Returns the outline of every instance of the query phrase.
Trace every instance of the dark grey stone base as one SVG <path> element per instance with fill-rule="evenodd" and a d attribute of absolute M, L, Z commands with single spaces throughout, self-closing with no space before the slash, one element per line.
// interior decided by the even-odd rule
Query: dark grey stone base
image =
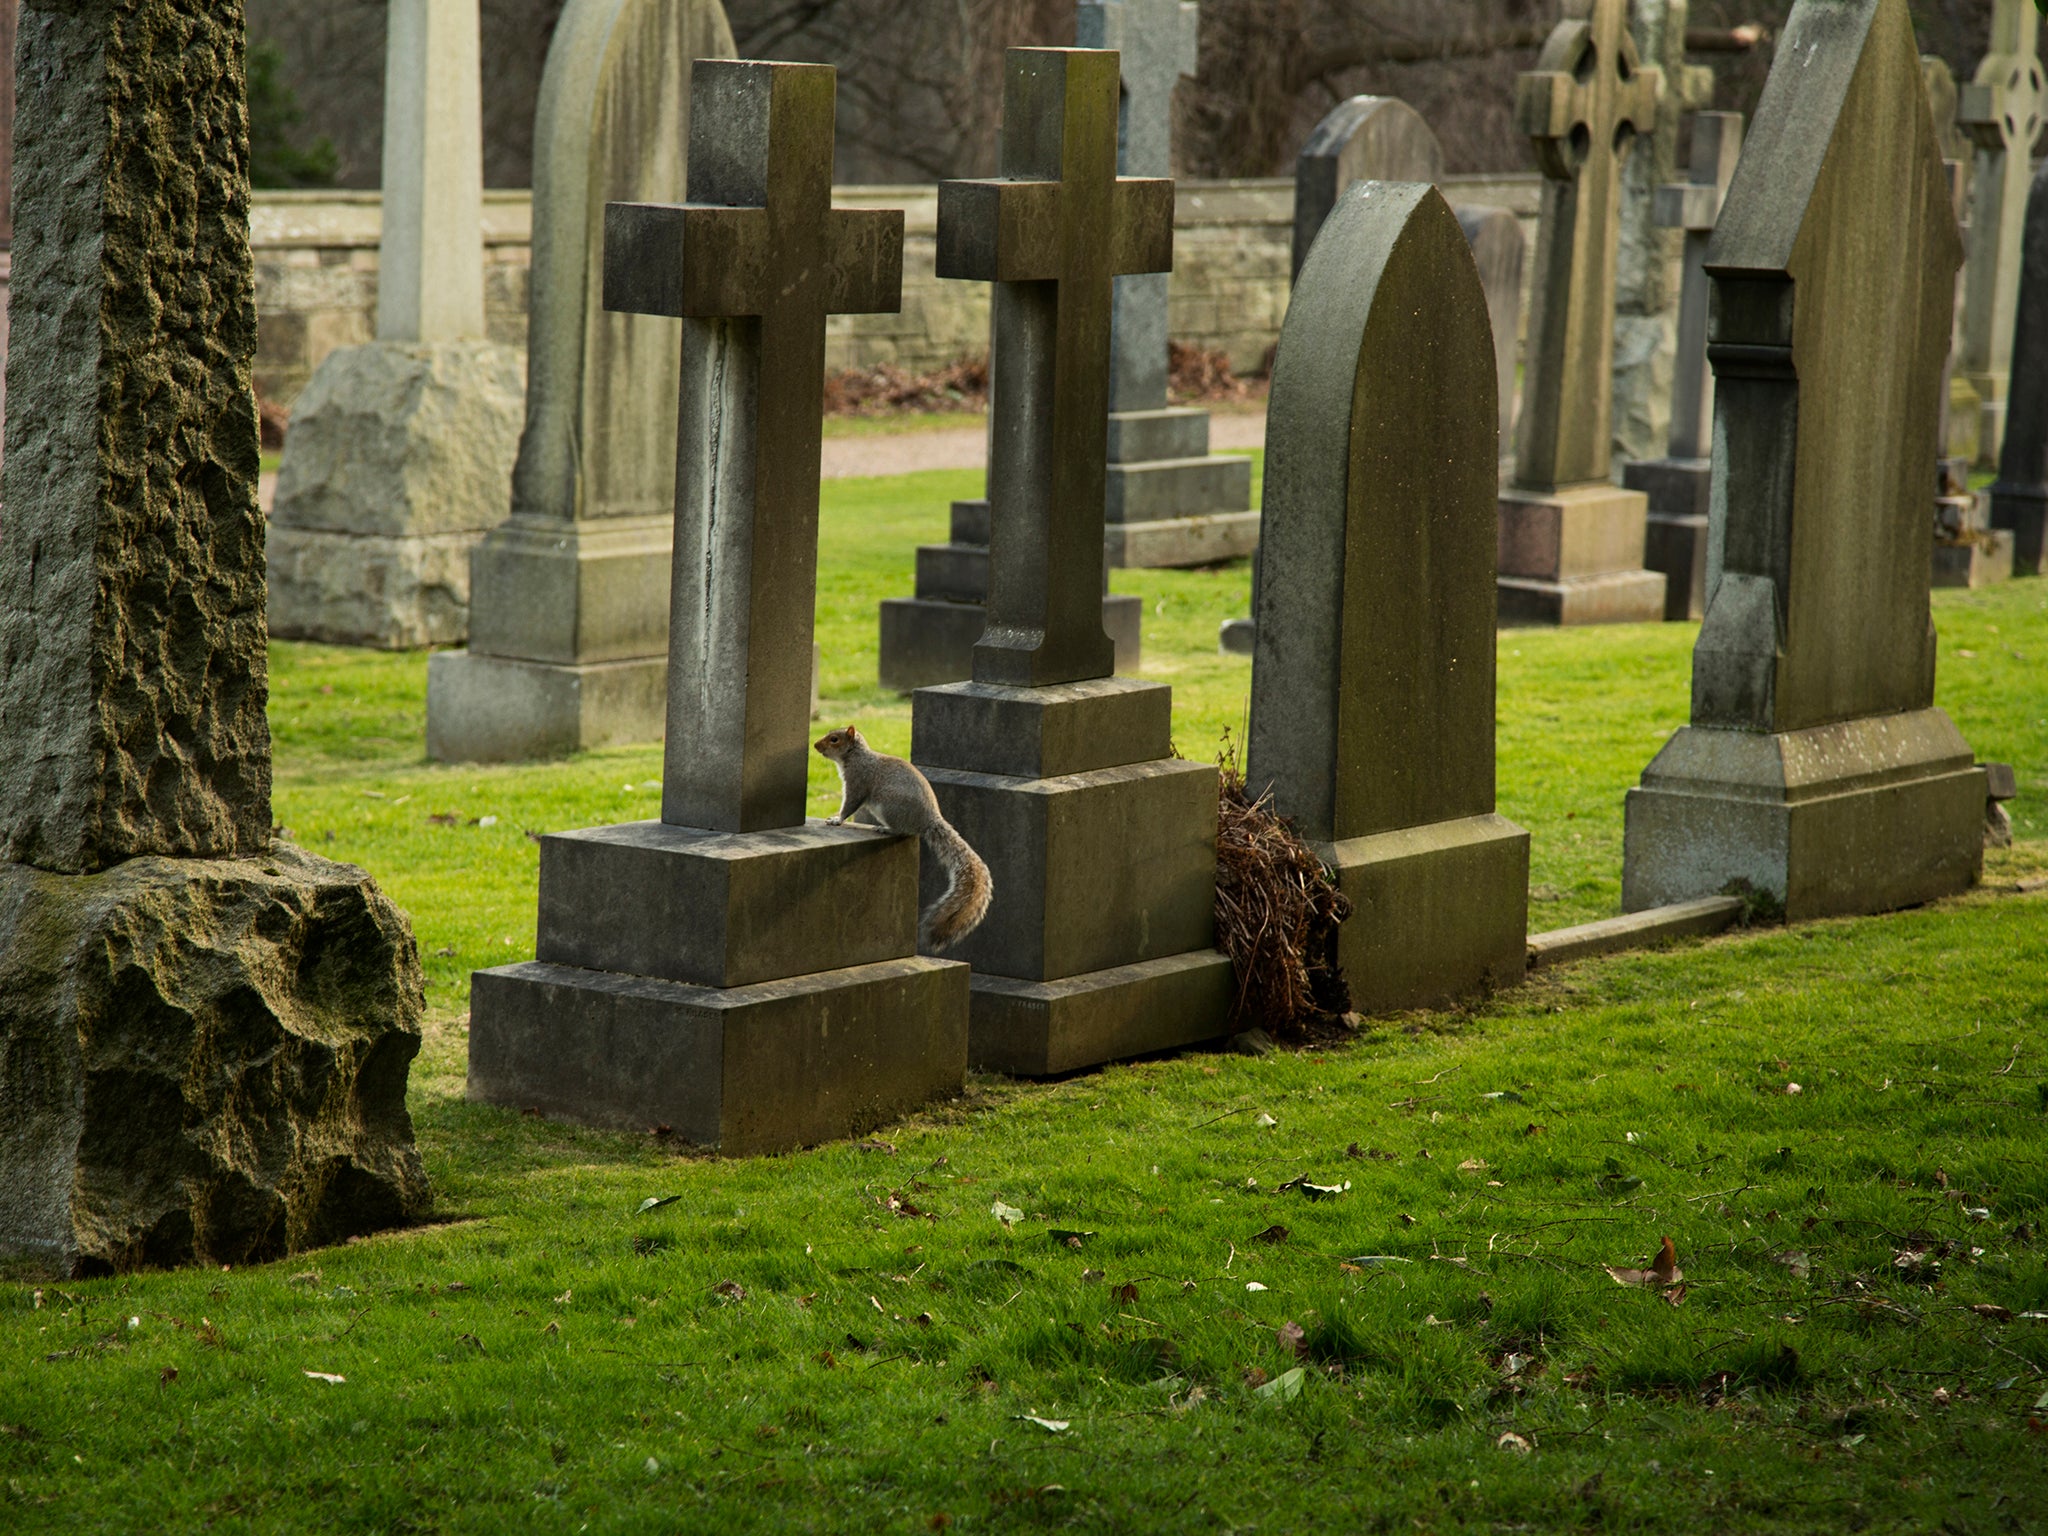
<path fill-rule="evenodd" d="M 1196 1045 L 1227 1034 L 1235 992 L 1234 969 L 1228 957 L 1216 950 L 1204 950 L 1048 982 L 1030 982 L 979 972 L 971 980 L 970 1064 L 976 1069 L 1030 1077 L 1057 1075 L 1127 1058 Z"/>
<path fill-rule="evenodd" d="M 1498 815 L 1484 815 L 1359 838 L 1315 848 L 1355 910 L 1338 931 L 1338 957 L 1358 1011 L 1369 1014 L 1442 1006 L 1517 985 L 1523 978 L 1526 960 L 1529 833 Z"/>
<path fill-rule="evenodd" d="M 460 650 L 436 653 L 428 659 L 427 756 L 439 762 L 511 762 L 555 757 L 606 746 L 658 741 L 664 733 L 668 668 L 665 654 L 629 660 L 578 664 L 529 661 Z"/>
<path fill-rule="evenodd" d="M 1675 517 L 1708 517 L 1712 480 L 1711 459 L 1665 459 L 1628 462 L 1623 468 L 1623 488 L 1642 492 L 1647 497 L 1649 513 Z"/>
<path fill-rule="evenodd" d="M 919 598 L 885 600 L 881 605 L 880 681 L 884 687 L 900 692 L 966 680 L 972 675 L 972 652 L 986 625 L 985 610 L 980 604 Z M 1142 600 L 1134 596 L 1104 596 L 1103 627 L 1115 646 L 1115 670 L 1121 675 L 1136 675 L 1141 661 Z"/>
<path fill-rule="evenodd" d="M 2012 532 L 2014 540 L 2013 574 L 2017 576 L 2037 576 L 2048 574 L 2048 486 L 2009 483 L 2002 480 L 1990 487 L 1990 523 L 1993 528 Z"/>
<path fill-rule="evenodd" d="M 1241 456 L 1203 456 L 1108 464 L 1106 522 L 1111 526 L 1250 511 L 1251 461 Z"/>
<path fill-rule="evenodd" d="M 736 1155 L 777 1152 L 868 1132 L 927 1103 L 960 1092 L 967 1060 L 968 972 L 964 965 L 915 957 L 750 986 L 715 989 L 535 962 L 476 973 L 473 979 L 468 1096 L 474 1100 L 605 1128 L 642 1131 L 665 1125 L 685 1141 Z"/>
<path fill-rule="evenodd" d="M 918 743 L 918 762 L 926 768 L 952 768 L 1028 779 L 1051 778 L 1167 758 L 1172 755 L 1171 687 L 1124 676 L 1025 689 L 969 682 L 919 690 L 913 701 L 913 737 Z"/>
<path fill-rule="evenodd" d="M 1975 883 L 1981 872 L 1987 777 L 1956 728 L 1942 710 L 1929 709 L 1772 735 L 1696 727 L 1682 728 L 1646 769 L 1641 786 L 1627 793 L 1623 905 L 1630 912 L 1722 894 L 1738 879 L 1782 902 L 1789 920 L 1886 911 L 1956 893 Z"/>
<path fill-rule="evenodd" d="M 1258 545 L 1261 516 L 1256 512 L 1242 512 L 1109 524 L 1105 531 L 1105 561 L 1111 568 L 1196 568 L 1250 557 Z"/>
<path fill-rule="evenodd" d="M 1219 630 L 1219 648 L 1223 653 L 1246 656 L 1252 656 L 1256 648 L 1257 625 L 1253 618 L 1239 618 L 1224 621 Z"/>
<path fill-rule="evenodd" d="M 1666 578 L 1664 616 L 1667 621 L 1698 621 L 1704 617 L 1709 519 L 1704 515 L 1673 516 L 1653 511 L 1648 516 L 1646 528 L 1645 568 Z"/>

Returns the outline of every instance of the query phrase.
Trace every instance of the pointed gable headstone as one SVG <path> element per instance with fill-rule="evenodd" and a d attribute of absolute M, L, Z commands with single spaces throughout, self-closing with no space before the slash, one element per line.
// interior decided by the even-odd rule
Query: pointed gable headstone
<path fill-rule="evenodd" d="M 1248 554 L 1256 541 L 1257 518 L 1250 506 L 1250 464 L 1243 457 L 1210 455 L 1208 412 L 1168 404 L 1170 278 L 1164 272 L 1120 274 L 1115 284 L 1111 348 L 1109 467 L 1106 480 L 1107 551 L 1113 567 L 1197 566 Z M 1115 51 L 1120 63 L 1117 170 L 1126 177 L 1164 179 L 1172 176 L 1173 95 L 1180 80 L 1197 72 L 1200 8 L 1189 0 L 1079 0 L 1075 34 L 1080 48 Z"/>
<path fill-rule="evenodd" d="M 687 1141 L 740 1153 L 781 1150 L 832 1138 L 960 1088 L 966 1060 L 966 967 L 915 956 L 919 843 L 872 829 L 804 820 L 826 319 L 831 313 L 888 311 L 900 302 L 903 214 L 831 207 L 835 72 L 827 65 L 721 60 L 693 64 L 689 204 L 617 203 L 606 208 L 601 290 L 609 310 L 675 318 L 682 332 L 667 736 L 661 820 L 552 835 L 542 840 L 536 961 L 477 973 L 472 990 L 469 1096 L 598 1125 L 670 1124 Z"/>
<path fill-rule="evenodd" d="M 0 556 L 0 1255 L 68 1275 L 197 1263 L 240 1266 L 418 1218 L 431 1199 L 404 1102 L 425 996 L 411 927 L 362 870 L 306 855 L 273 829 L 259 439 L 252 377 L 257 341 L 242 6 L 212 0 L 142 0 L 126 5 L 27 4 L 19 17 L 12 374 Z"/>
<path fill-rule="evenodd" d="M 1172 183 L 1116 175 L 1117 56 L 1094 50 L 1011 49 L 1006 60 L 1001 176 L 940 186 L 937 269 L 941 276 L 993 282 L 992 539 L 987 628 L 973 655 L 974 680 L 914 694 L 912 758 L 929 777 L 946 816 L 991 866 L 995 895 L 984 923 L 953 952 L 973 964 L 971 1059 L 987 1069 L 1042 1076 L 1211 1038 L 1228 1028 L 1230 961 L 1213 947 L 1217 770 L 1172 756 L 1170 687 L 1111 676 L 1114 649 L 1101 624 L 1111 282 L 1119 274 L 1165 271 L 1172 258 Z"/>
<path fill-rule="evenodd" d="M 1957 119 L 1976 145 L 1957 373 L 1981 400 L 1977 464 L 1989 468 L 1997 463 L 2012 375 L 2012 353 L 2026 204 L 2034 154 L 2048 120 L 2048 79 L 2038 52 L 2040 19 L 2034 0 L 1993 0 L 1990 48 L 1971 83 L 1959 94 Z"/>
<path fill-rule="evenodd" d="M 1495 814 L 1494 517 L 1498 470 L 1492 339 L 1484 291 L 1458 218 L 1432 186 L 1377 182 L 1355 187 L 1338 202 L 1295 286 L 1274 366 L 1263 512 L 1262 582 L 1252 689 L 1246 780 L 1309 840 L 1354 908 L 1337 933 L 1338 959 L 1360 1012 L 1431 1006 L 1521 980 L 1526 953 L 1528 834 Z"/>
<path fill-rule="evenodd" d="M 1626 22 L 1626 0 L 1593 0 L 1585 16 L 1560 22 L 1539 56 L 1536 69 L 1517 80 L 1516 122 L 1534 144 L 1544 180 L 1528 334 L 1528 380 L 1523 393 L 1514 476 L 1499 503 L 1500 613 L 1504 623 L 1576 624 L 1660 619 L 1664 604 L 1664 580 L 1643 568 L 1647 500 L 1640 494 L 1610 485 L 1612 366 L 1622 165 L 1634 138 L 1653 127 L 1661 76 L 1641 63 Z"/>
<path fill-rule="evenodd" d="M 1936 648 L 1928 600 L 1936 407 L 1962 250 L 1903 0 L 1801 0 L 1793 11 L 1706 259 L 1715 286 L 1710 351 L 1716 374 L 1715 465 L 1706 615 L 1693 657 L 1692 720 L 1660 753 L 1628 800 L 1624 903 L 1630 910 L 1719 893 L 1738 880 L 1772 897 L 1794 918 L 1887 909 L 1965 888 L 1980 867 L 1985 778 L 1950 719 L 1932 704 Z"/>

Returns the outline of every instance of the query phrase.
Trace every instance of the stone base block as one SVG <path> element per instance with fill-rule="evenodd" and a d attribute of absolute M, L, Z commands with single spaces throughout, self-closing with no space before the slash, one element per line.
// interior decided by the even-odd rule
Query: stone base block
<path fill-rule="evenodd" d="M 1210 413 L 1195 407 L 1168 407 L 1134 411 L 1114 411 L 1110 414 L 1107 458 L 1111 465 L 1208 458 L 1210 440 Z"/>
<path fill-rule="evenodd" d="M 1666 459 L 1629 462 L 1623 468 L 1623 487 L 1645 494 L 1650 514 L 1684 518 L 1708 516 L 1712 481 L 1711 459 Z"/>
<path fill-rule="evenodd" d="M 1048 982 L 1029 982 L 978 972 L 972 977 L 969 1060 L 974 1069 L 1027 1077 L 1054 1076 L 1133 1057 L 1196 1045 L 1226 1035 L 1235 994 L 1234 968 L 1226 954 L 1210 949 Z"/>
<path fill-rule="evenodd" d="M 138 857 L 96 875 L 68 876 L 0 863 L 0 1252 L 61 1275 L 90 1275 L 144 1267 L 257 1263 L 422 1217 L 431 1200 L 404 1100 L 409 1069 L 419 1047 L 425 985 L 409 924 L 364 872 L 280 844 L 265 856 L 220 860 Z"/>
<path fill-rule="evenodd" d="M 1316 850 L 1353 906 L 1353 915 L 1338 929 L 1338 957 L 1359 1012 L 1370 1014 L 1446 1005 L 1520 984 L 1526 967 L 1529 833 L 1498 815 L 1484 815 L 1316 846 Z"/>
<path fill-rule="evenodd" d="M 1256 620 L 1249 618 L 1239 618 L 1224 621 L 1219 630 L 1219 648 L 1223 653 L 1250 657 L 1255 652 L 1257 631 Z"/>
<path fill-rule="evenodd" d="M 1498 574 L 1504 578 L 1523 578 L 1555 583 L 1590 577 L 1642 573 L 1648 500 L 1643 493 L 1600 483 L 1536 492 L 1511 486 L 1501 491 L 1498 502 Z"/>
<path fill-rule="evenodd" d="M 1124 677 L 1026 689 L 969 682 L 920 690 L 913 699 L 913 734 L 920 764 L 1031 779 L 1052 778 L 1167 758 L 1172 754 L 1171 687 Z"/>
<path fill-rule="evenodd" d="M 1238 456 L 1211 456 L 1108 464 L 1106 522 L 1111 526 L 1244 512 L 1250 509 L 1251 460 Z"/>
<path fill-rule="evenodd" d="M 1051 778 L 1030 779 L 927 766 L 921 742 L 912 755 L 927 772 L 946 817 L 989 865 L 994 897 L 983 925 L 949 953 L 983 971 L 1030 981 L 1048 981 L 1212 947 L 1218 776 L 1214 765 L 1167 759 Z M 927 859 L 923 894 L 928 903 L 943 889 L 936 861 Z"/>
<path fill-rule="evenodd" d="M 1249 557 L 1258 544 L 1260 517 L 1255 511 L 1107 525 L 1105 532 L 1105 558 L 1111 568 L 1176 569 L 1191 568 Z"/>
<path fill-rule="evenodd" d="M 1558 581 L 1501 576 L 1497 583 L 1499 623 L 1505 627 L 1521 625 L 1569 626 L 1662 621 L 1666 612 L 1666 578 L 1658 572 L 1636 571 Z"/>
<path fill-rule="evenodd" d="M 1977 881 L 1981 868 L 1987 778 L 1957 729 L 1941 710 L 1931 709 L 1772 735 L 1721 729 L 1685 727 L 1664 747 L 1627 798 L 1622 905 L 1630 912 L 1722 894 L 1737 880 L 1782 901 L 1789 920 L 1886 911 L 1959 892 Z"/>
<path fill-rule="evenodd" d="M 989 584 L 990 549 L 984 545 L 947 544 L 919 546 L 915 555 L 915 594 L 921 598 L 979 605 L 986 602 Z"/>
<path fill-rule="evenodd" d="M 270 635 L 275 638 L 393 650 L 460 644 L 467 636 L 471 554 L 483 531 L 425 536 L 358 535 L 272 524 L 266 546 Z"/>
<path fill-rule="evenodd" d="M 567 667 L 667 655 L 674 517 L 667 513 L 578 521 L 516 514 L 492 529 L 477 547 L 472 560 L 471 646 L 478 654 L 526 658 Z"/>
<path fill-rule="evenodd" d="M 964 965 L 915 957 L 730 989 L 716 989 L 538 962 L 479 972 L 473 977 L 468 1095 L 473 1100 L 605 1128 L 642 1131 L 664 1125 L 690 1143 L 737 1155 L 779 1152 L 872 1130 L 935 1099 L 957 1094 L 964 1084 L 968 1033 L 968 970 Z"/>
<path fill-rule="evenodd" d="M 827 827 L 822 821 L 775 831 L 729 834 L 645 821 L 547 835 L 541 840 L 537 958 L 545 962 L 722 988 L 912 956 L 917 948 L 918 841 L 862 826 Z"/>
<path fill-rule="evenodd" d="M 1645 568 L 1665 578 L 1664 618 L 1668 621 L 1698 621 L 1704 617 L 1709 519 L 1705 516 L 1670 516 L 1653 511 L 1649 514 L 1646 527 Z"/>
<path fill-rule="evenodd" d="M 880 681 L 883 687 L 902 692 L 964 680 L 972 676 L 972 653 L 984 630 L 987 616 L 980 604 L 912 598 L 885 600 L 881 605 Z M 1115 646 L 1115 671 L 1126 676 L 1138 673 L 1141 659 L 1142 600 L 1133 596 L 1106 596 L 1103 605 L 1103 627 Z"/>
<path fill-rule="evenodd" d="M 427 756 L 441 762 L 508 762 L 554 757 L 603 746 L 659 741 L 665 732 L 667 656 L 570 666 L 521 660 L 467 651 L 433 654 L 428 663 Z"/>
<path fill-rule="evenodd" d="M 1932 553 L 1932 586 L 1939 588 L 1976 588 L 2010 580 L 2014 573 L 2014 535 L 2005 529 L 1979 532 L 1971 542 L 1955 545 L 1935 544 Z"/>
<path fill-rule="evenodd" d="M 2013 573 L 2017 576 L 2048 576 L 2048 489 L 2038 485 L 2000 481 L 1991 487 L 1989 493 L 1989 521 L 1992 528 L 2011 532 L 2014 539 Z"/>

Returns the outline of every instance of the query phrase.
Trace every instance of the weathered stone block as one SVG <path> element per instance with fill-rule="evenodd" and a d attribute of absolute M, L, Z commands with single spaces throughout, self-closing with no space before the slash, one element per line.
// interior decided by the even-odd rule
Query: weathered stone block
<path fill-rule="evenodd" d="M 1353 907 L 1353 914 L 1338 930 L 1338 958 L 1358 1011 L 1369 1014 L 1438 1006 L 1520 984 L 1526 963 L 1529 833 L 1498 815 L 1486 814 L 1317 845 L 1316 851 Z"/>
<path fill-rule="evenodd" d="M 1110 414 L 1107 458 L 1111 464 L 1162 460 L 1205 459 L 1209 453 L 1210 414 L 1195 407 L 1166 407 L 1141 411 L 1115 411 Z"/>
<path fill-rule="evenodd" d="M 1257 547 L 1260 529 L 1260 513 L 1250 511 L 1107 525 L 1105 532 L 1106 563 L 1117 568 L 1192 568 L 1249 557 Z"/>
<path fill-rule="evenodd" d="M 968 969 L 964 965 L 915 957 L 725 990 L 536 962 L 480 972 L 474 976 L 468 1094 L 472 1100 L 625 1130 L 668 1126 L 683 1140 L 736 1156 L 779 1152 L 868 1131 L 962 1088 L 967 1060 Z"/>
<path fill-rule="evenodd" d="M 1173 758 L 1048 779 L 1027 779 L 933 767 L 926 769 L 945 815 L 989 865 L 996 893 L 984 924 L 949 953 L 982 971 L 1030 981 L 1045 981 L 1211 947 L 1214 941 L 1215 838 L 1218 813 L 1216 767 Z M 942 890 L 942 874 L 928 858 L 922 899 L 930 901 Z"/>
<path fill-rule="evenodd" d="M 1171 757 L 1171 687 L 1122 677 L 1025 690 L 968 682 L 920 690 L 913 700 L 913 736 L 920 744 L 920 763 L 925 767 L 952 768 L 1032 779 L 1053 778 Z"/>
<path fill-rule="evenodd" d="M 1137 462 L 1108 463 L 1106 519 L 1112 530 L 1118 525 L 1214 515 L 1242 514 L 1250 509 L 1251 462 L 1233 455 Z"/>
<path fill-rule="evenodd" d="M 0 864 L 0 1170 L 0 1248 L 69 1275 L 185 1263 L 255 1263 L 419 1217 L 430 1200 L 404 1101 L 409 1066 L 418 1049 L 425 988 L 408 923 L 364 872 L 280 845 L 261 855 L 224 861 L 136 857 L 95 875 L 56 875 L 17 864 Z"/>
<path fill-rule="evenodd" d="M 1217 950 L 1203 950 L 1047 982 L 1028 982 L 997 975 L 975 973 L 971 982 L 969 1064 L 977 1070 L 1031 1077 L 1058 1075 L 1117 1060 L 1197 1045 L 1225 1034 L 1236 991 L 1234 967 L 1228 957 Z"/>
<path fill-rule="evenodd" d="M 481 533 L 467 532 L 412 537 L 352 534 L 273 526 L 267 542 L 272 637 L 397 650 L 462 643 L 467 629 L 471 558 Z"/>
<path fill-rule="evenodd" d="M 1498 564 L 1500 575 L 1554 581 L 1641 570 L 1648 503 L 1642 493 L 1600 485 L 1577 486 L 1554 492 L 1530 492 L 1511 487 L 1499 493 Z"/>
<path fill-rule="evenodd" d="M 1658 622 L 1666 616 L 1666 578 L 1659 572 L 1639 571 L 1578 578 L 1562 582 L 1503 576 L 1497 581 L 1498 615 L 1501 626 L 1576 626 L 1593 624 Z"/>
<path fill-rule="evenodd" d="M 1951 720 L 1936 708 L 1771 734 L 1696 726 L 1681 729 L 1646 769 L 1642 784 L 1627 794 L 1623 906 L 1631 911 L 1719 894 L 1739 879 L 1781 901 L 1788 921 L 1883 911 L 1957 893 L 1975 883 L 1981 872 L 1986 776 Z"/>
<path fill-rule="evenodd" d="M 667 657 L 669 616 L 669 587 L 674 529 L 673 516 L 616 517 L 573 524 L 554 519 L 515 516 L 487 533 L 472 556 L 472 589 L 479 597 L 470 620 L 471 648 L 494 656 L 564 665 Z"/>
<path fill-rule="evenodd" d="M 2015 574 L 2013 533 L 2008 530 L 1980 530 L 1969 541 L 1959 544 L 1934 544 L 1932 552 L 1931 585 L 1944 588 L 1977 588 L 2009 580 Z"/>
<path fill-rule="evenodd" d="M 989 550 L 986 545 L 953 544 L 918 547 L 915 558 L 915 594 L 920 598 L 979 605 L 985 602 L 988 590 Z"/>
<path fill-rule="evenodd" d="M 921 599 L 890 599 L 880 603 L 880 679 L 882 686 L 901 692 L 962 680 L 971 676 L 973 650 L 986 628 L 987 614 L 981 604 Z M 1135 596 L 1105 596 L 1102 605 L 1102 626 L 1114 645 L 1115 672 L 1126 675 L 1137 674 L 1141 663 L 1143 601 Z"/>
<path fill-rule="evenodd" d="M 504 762 L 563 755 L 605 746 L 661 739 L 667 694 L 667 659 L 659 656 L 573 666 L 560 666 L 485 655 L 472 650 L 434 653 L 428 664 L 427 756 L 440 762 Z"/>
<path fill-rule="evenodd" d="M 1649 571 L 1665 578 L 1665 618 L 1670 621 L 1699 620 L 1704 616 L 1710 521 L 1706 515 L 1672 516 L 1652 512 L 1646 522 L 1645 565 Z"/>
<path fill-rule="evenodd" d="M 906 957 L 916 953 L 916 841 L 870 828 L 809 823 L 803 827 L 730 835 L 648 821 L 547 835 L 541 842 L 537 960 L 723 989 Z"/>

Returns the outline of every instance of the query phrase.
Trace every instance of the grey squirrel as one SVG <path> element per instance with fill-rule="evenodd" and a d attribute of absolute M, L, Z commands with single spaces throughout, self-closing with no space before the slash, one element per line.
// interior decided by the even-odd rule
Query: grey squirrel
<path fill-rule="evenodd" d="M 948 876 L 947 890 L 920 916 L 920 949 L 943 951 L 966 937 L 984 920 L 994 889 L 988 866 L 945 819 L 928 779 L 909 761 L 875 752 L 852 725 L 830 732 L 815 743 L 815 750 L 836 764 L 844 786 L 841 811 L 826 821 L 836 827 L 864 810 L 873 823 L 889 832 L 919 836 L 940 861 Z"/>

